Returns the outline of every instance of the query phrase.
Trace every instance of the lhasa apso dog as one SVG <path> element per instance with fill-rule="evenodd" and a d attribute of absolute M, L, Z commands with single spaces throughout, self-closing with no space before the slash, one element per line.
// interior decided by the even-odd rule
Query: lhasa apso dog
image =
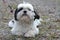
<path fill-rule="evenodd" d="M 40 22 L 41 20 L 41 19 L 34 9 L 32 5 L 28 3 L 22 3 L 18 5 L 16 9 L 14 14 L 14 18 L 10 21 L 8 25 L 10 26 L 8 27 L 12 27 L 11 33 L 15 35 L 22 35 L 26 37 L 35 37 L 35 35 L 39 34 L 39 28 L 37 26 L 42 23 Z"/>

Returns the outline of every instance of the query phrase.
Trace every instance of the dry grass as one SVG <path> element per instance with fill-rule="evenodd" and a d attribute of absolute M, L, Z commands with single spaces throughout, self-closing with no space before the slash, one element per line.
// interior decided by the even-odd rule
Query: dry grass
<path fill-rule="evenodd" d="M 60 19 L 59 18 L 60 18 L 59 14 L 60 12 L 59 12 L 58 11 L 56 12 L 56 9 L 57 7 L 55 6 L 56 3 L 55 3 L 56 1 L 54 0 L 52 1 L 52 0 L 50 0 L 50 3 L 49 0 L 48 1 L 46 0 L 47 1 L 47 3 L 44 0 L 42 0 L 43 1 L 43 3 L 42 2 L 39 3 L 39 0 L 36 1 L 35 2 L 31 2 L 33 0 L 29 1 L 31 3 L 34 4 L 34 7 L 37 9 L 38 13 L 42 14 L 40 15 L 43 20 L 43 22 L 41 22 L 43 24 L 39 25 L 40 33 L 39 33 L 40 34 L 35 37 L 35 38 L 26 38 L 21 36 L 16 36 L 16 35 L 13 35 L 10 33 L 11 28 L 8 27 L 8 25 L 7 25 L 10 19 L 11 20 L 13 16 L 13 14 L 12 13 L 10 13 L 10 10 L 7 5 L 10 4 L 13 7 L 14 10 L 16 8 L 16 6 L 18 3 L 21 2 L 22 0 L 20 0 L 20 1 L 18 0 L 17 1 L 15 0 L 15 1 L 11 0 L 10 1 L 8 0 L 7 2 L 9 3 L 5 5 L 2 1 L 0 1 L 0 5 L 2 6 L 0 7 L 0 40 L 60 40 Z M 51 7 L 48 6 L 49 3 Z M 44 5 L 42 5 L 44 3 Z M 40 4 L 39 6 L 38 4 Z M 57 10 L 59 10 L 59 8 Z M 48 10 L 50 10 L 49 12 Z M 28 0 L 25 0 L 28 1 Z M 51 3 L 53 3 L 51 4 Z M 19 1 L 19 2 L 18 2 Z M 38 2 L 38 3 L 37 2 Z M 40 3 L 41 3 L 41 4 Z M 46 3 L 46 4 L 45 3 Z M 37 5 L 37 6 L 36 5 Z M 36 7 L 35 6 L 36 6 Z M 48 7 L 47 6 L 48 6 Z M 36 8 L 37 7 L 37 8 Z M 47 7 L 47 8 L 46 7 Z M 54 8 L 55 8 L 55 9 Z M 52 10 L 52 11 L 51 10 Z M 55 11 L 54 10 L 55 10 Z M 51 11 L 51 12 L 50 12 Z"/>

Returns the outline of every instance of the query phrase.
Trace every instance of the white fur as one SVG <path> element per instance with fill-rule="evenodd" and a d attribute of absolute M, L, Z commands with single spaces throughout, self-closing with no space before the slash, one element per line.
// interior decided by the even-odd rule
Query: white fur
<path fill-rule="evenodd" d="M 21 17 L 22 14 L 23 14 L 23 12 L 25 9 L 22 10 L 22 11 L 18 12 L 17 17 L 19 19 L 19 21 L 14 20 L 13 18 L 9 23 L 8 25 L 13 28 L 11 29 L 12 34 L 14 34 L 14 35 L 24 35 L 25 37 L 35 37 L 35 35 L 39 34 L 39 29 L 37 27 L 38 25 L 42 23 L 40 21 L 43 21 L 41 19 L 35 19 L 35 21 L 33 20 L 34 19 L 34 15 L 36 14 L 34 12 L 31 12 L 34 11 L 33 6 L 30 4 L 29 3 L 23 3 L 18 5 L 18 10 L 19 8 L 23 7 L 23 8 L 26 8 L 27 9 L 27 8 L 30 8 L 32 11 L 28 11 L 28 10 L 26 10 L 27 11 L 27 15 L 28 15 L 26 20 L 30 21 L 31 23 L 25 23 L 25 22 L 21 22 L 21 20 L 22 18 L 25 19 L 26 17 L 24 18 L 24 17 Z M 22 21 L 25 21 L 25 20 L 22 20 Z M 12 22 L 13 20 L 14 22 Z M 28 18 L 28 17 L 30 17 Z M 29 20 L 28 19 L 29 19 Z"/>
<path fill-rule="evenodd" d="M 18 7 L 18 8 L 22 7 L 26 8 L 30 8 L 33 12 L 34 11 L 33 6 L 31 4 L 27 3 L 21 3 L 23 4 L 19 4 Z"/>
<path fill-rule="evenodd" d="M 14 19 L 13 19 L 8 23 L 9 27 L 14 27 L 15 24 L 16 23 Z M 14 23 L 12 22 L 13 20 L 14 22 Z"/>
<path fill-rule="evenodd" d="M 29 25 L 32 27 L 22 27 L 22 26 L 17 23 L 19 22 L 17 22 L 13 19 L 10 21 L 8 25 L 10 25 L 8 26 L 14 28 L 11 30 L 13 34 L 18 35 L 23 35 L 23 31 L 25 33 L 24 36 L 27 37 L 35 37 L 35 35 L 39 33 L 39 28 L 38 30 L 37 25 L 40 25 L 42 20 L 41 17 L 39 20 L 37 19 L 34 21 L 32 25 Z M 12 22 L 13 20 L 14 22 L 15 23 Z M 17 26 L 17 27 L 16 28 L 16 26 Z M 32 28 L 32 29 L 31 30 L 31 28 Z M 29 29 L 30 29 L 30 30 L 29 31 Z M 20 30 L 22 31 L 19 31 Z M 17 33 L 17 31 L 18 31 L 18 32 Z"/>

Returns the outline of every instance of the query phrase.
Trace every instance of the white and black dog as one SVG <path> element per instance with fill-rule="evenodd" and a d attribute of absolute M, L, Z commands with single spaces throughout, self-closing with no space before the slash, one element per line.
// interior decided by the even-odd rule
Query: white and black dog
<path fill-rule="evenodd" d="M 38 14 L 34 11 L 34 9 L 32 5 L 28 3 L 22 3 L 18 5 L 16 9 L 14 14 L 14 18 L 10 21 L 8 25 L 10 26 L 8 27 L 12 27 L 12 31 L 11 29 L 12 34 L 17 35 L 24 35 L 26 37 L 35 37 L 35 35 L 39 34 L 39 28 L 38 30 L 37 26 L 42 23 L 39 21 L 42 21 Z"/>

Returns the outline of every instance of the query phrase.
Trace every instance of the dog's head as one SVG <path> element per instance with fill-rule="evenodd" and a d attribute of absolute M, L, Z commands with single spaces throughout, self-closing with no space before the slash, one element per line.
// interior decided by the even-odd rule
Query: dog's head
<path fill-rule="evenodd" d="M 25 21 L 29 21 L 37 19 L 39 19 L 39 14 L 38 16 L 35 10 L 34 12 L 34 9 L 32 5 L 28 3 L 22 3 L 18 5 L 15 11 L 14 18 L 16 21 L 20 21 L 18 20 L 23 21 L 24 20 Z"/>

